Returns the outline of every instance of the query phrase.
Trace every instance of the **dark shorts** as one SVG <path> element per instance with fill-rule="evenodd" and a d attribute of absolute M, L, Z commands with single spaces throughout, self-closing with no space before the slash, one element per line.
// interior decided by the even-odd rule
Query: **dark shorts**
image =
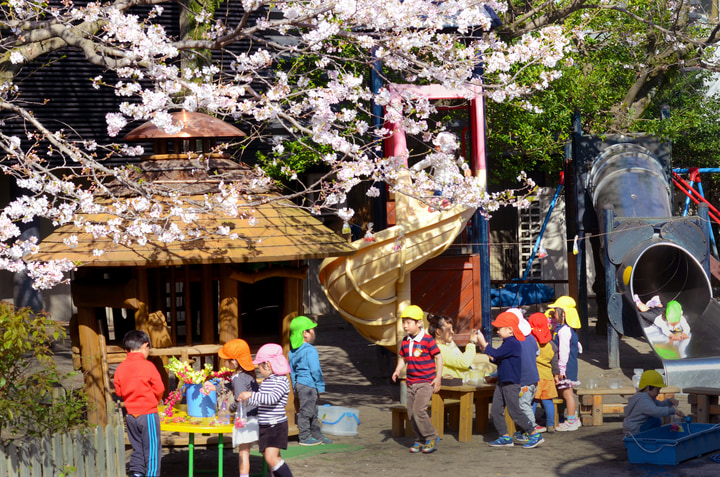
<path fill-rule="evenodd" d="M 259 429 L 259 439 L 258 444 L 260 453 L 264 452 L 266 448 L 270 447 L 282 449 L 287 449 L 288 443 L 288 421 L 284 421 L 273 425 L 260 424 Z"/>

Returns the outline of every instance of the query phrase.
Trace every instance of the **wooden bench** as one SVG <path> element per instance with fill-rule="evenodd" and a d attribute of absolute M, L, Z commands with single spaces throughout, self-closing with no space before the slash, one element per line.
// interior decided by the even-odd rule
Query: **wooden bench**
<path fill-rule="evenodd" d="M 720 388 L 702 387 L 683 388 L 683 391 L 688 394 L 688 402 L 691 406 L 691 412 L 695 417 L 694 421 L 700 423 L 714 423 L 720 421 L 720 407 L 718 400 L 720 393 Z"/>
<path fill-rule="evenodd" d="M 414 434 L 408 418 L 406 405 L 400 404 L 390 405 L 392 416 L 392 428 L 391 435 L 394 437 L 413 437 Z M 459 417 L 460 399 L 444 399 L 444 408 L 448 422 L 448 427 L 452 429 L 459 429 Z M 444 426 L 434 425 L 434 426 L 442 439 L 444 436 Z M 431 406 L 428 404 L 428 410 L 431 410 Z M 432 421 L 437 421 L 434 417 Z"/>
<path fill-rule="evenodd" d="M 558 405 L 564 405 L 564 401 L 561 397 L 553 398 L 554 409 L 555 411 L 554 426 L 557 427 L 559 423 L 559 410 Z M 508 430 L 509 435 L 512 436 L 516 431 L 516 427 L 514 421 L 510 418 L 509 414 L 506 408 L 505 415 L 505 419 Z M 538 407 L 542 407 L 542 404 L 538 402 Z M 546 422 L 546 427 L 548 424 Z"/>
<path fill-rule="evenodd" d="M 616 389 L 606 388 L 597 388 L 593 389 L 581 388 L 577 390 L 579 414 L 583 426 L 602 426 L 605 415 L 623 415 L 626 402 L 625 397 L 636 393 L 637 389 L 631 386 L 625 386 Z M 680 393 L 680 388 L 672 386 L 668 386 L 661 389 L 657 399 L 662 400 L 668 398 L 673 398 L 675 393 Z M 624 402 L 616 403 L 605 403 L 603 398 L 613 396 L 622 398 Z"/>

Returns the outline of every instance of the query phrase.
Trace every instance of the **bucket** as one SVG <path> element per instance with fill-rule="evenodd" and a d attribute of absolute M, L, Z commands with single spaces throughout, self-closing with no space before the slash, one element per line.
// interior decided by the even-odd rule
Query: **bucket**
<path fill-rule="evenodd" d="M 319 408 L 319 416 L 322 424 L 321 428 L 323 433 L 338 436 L 357 436 L 357 427 L 360 423 L 359 418 L 359 410 L 357 409 L 338 406 L 324 405 Z"/>
<path fill-rule="evenodd" d="M 217 393 L 212 390 L 207 396 L 201 392 L 203 385 L 201 384 L 187 384 L 184 389 L 187 406 L 187 414 L 192 417 L 210 417 L 214 416 L 216 411 Z"/>

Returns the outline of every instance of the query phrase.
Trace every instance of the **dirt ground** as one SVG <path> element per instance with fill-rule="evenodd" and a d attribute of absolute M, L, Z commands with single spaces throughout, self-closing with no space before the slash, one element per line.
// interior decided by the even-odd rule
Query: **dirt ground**
<path fill-rule="evenodd" d="M 446 432 L 435 453 L 427 455 L 407 452 L 413 439 L 391 437 L 390 405 L 399 402 L 399 387 L 387 379 L 391 371 L 382 370 L 383 357 L 376 347 L 362 338 L 350 324 L 341 319 L 322 316 L 319 320 L 316 343 L 325 377 L 327 392 L 321 396 L 321 403 L 360 409 L 360 423 L 357 437 L 328 436 L 336 443 L 363 447 L 359 450 L 288 459 L 288 464 L 296 477 L 343 475 L 391 475 L 419 477 L 441 475 L 463 475 L 612 476 L 720 476 L 720 464 L 714 462 L 709 454 L 672 466 L 630 464 L 622 440 L 622 422 L 620 418 L 607 417 L 603 426 L 584 427 L 575 432 L 545 434 L 545 443 L 536 449 L 510 448 L 490 448 L 487 443 L 498 436 L 493 427 L 487 435 L 473 435 L 472 443 L 458 443 L 455 431 Z M 596 379 L 601 387 L 611 378 L 620 378 L 629 386 L 634 368 L 654 369 L 662 366 L 646 342 L 631 338 L 622 338 L 620 354 L 621 369 L 607 370 L 607 339 L 596 334 L 591 320 L 590 341 L 580 358 L 580 380 Z M 187 447 L 166 448 L 162 466 L 162 476 L 186 476 L 188 458 Z M 217 448 L 195 447 L 196 470 L 217 468 Z M 237 476 L 237 454 L 225 448 L 224 458 L 225 476 Z M 260 472 L 262 463 L 259 457 L 253 457 L 251 463 L 253 473 Z M 686 395 L 680 395 L 681 410 L 689 412 Z M 291 438 L 290 446 L 297 446 L 297 438 Z"/>

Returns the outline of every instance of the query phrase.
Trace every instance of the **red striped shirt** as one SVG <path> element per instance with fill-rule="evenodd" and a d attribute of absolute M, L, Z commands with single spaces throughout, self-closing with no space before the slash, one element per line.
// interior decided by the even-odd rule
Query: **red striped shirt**
<path fill-rule="evenodd" d="M 425 382 L 430 383 L 436 378 L 436 373 L 435 356 L 440 353 L 435 341 L 431 336 L 423 331 L 423 336 L 420 342 L 413 342 L 412 351 L 412 357 L 409 351 L 411 339 L 408 335 L 403 339 L 400 350 L 400 355 L 405 361 L 407 365 L 407 384 L 415 384 Z"/>

